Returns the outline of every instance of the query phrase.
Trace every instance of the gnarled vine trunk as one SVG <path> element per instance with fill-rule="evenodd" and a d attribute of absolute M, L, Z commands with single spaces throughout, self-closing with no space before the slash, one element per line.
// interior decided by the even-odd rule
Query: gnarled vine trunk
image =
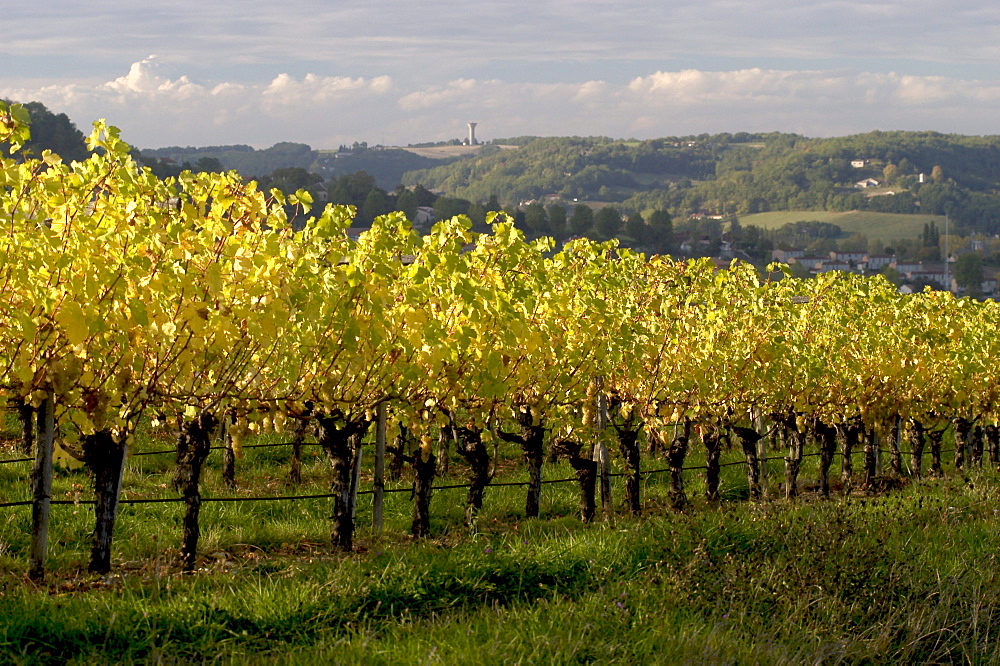
<path fill-rule="evenodd" d="M 931 452 L 931 474 L 934 476 L 943 476 L 942 457 L 942 446 L 943 438 L 946 428 L 928 429 L 927 434 L 929 440 Z"/>
<path fill-rule="evenodd" d="M 408 458 L 406 453 L 411 437 L 409 431 L 404 425 L 400 425 L 399 432 L 395 438 L 392 447 L 387 447 L 387 453 L 391 453 L 387 470 L 387 479 L 391 481 L 398 481 L 402 476 L 405 463 Z"/>
<path fill-rule="evenodd" d="M 478 514 L 482 510 L 484 491 L 490 481 L 490 458 L 488 450 L 482 441 L 482 433 L 479 429 L 457 426 L 450 426 L 445 429 L 450 437 L 456 439 L 458 452 L 470 467 L 469 484 L 465 513 L 463 523 L 465 527 L 476 530 Z"/>
<path fill-rule="evenodd" d="M 829 472 L 836 450 L 838 433 L 836 427 L 817 421 L 815 425 L 815 430 L 819 445 L 820 452 L 819 481 L 821 493 L 824 498 L 830 498 Z"/>
<path fill-rule="evenodd" d="M 972 432 L 969 451 L 971 464 L 980 468 L 982 463 L 984 448 L 985 431 L 981 425 L 976 425 Z"/>
<path fill-rule="evenodd" d="M 35 409 L 22 398 L 12 399 L 21 428 L 21 435 L 19 447 L 20 452 L 26 456 L 31 455 L 34 443 L 35 437 L 34 423 L 35 419 Z"/>
<path fill-rule="evenodd" d="M 780 423 L 783 430 L 783 437 L 788 447 L 788 454 L 785 458 L 785 499 L 791 499 L 798 496 L 798 488 L 797 481 L 801 465 L 806 435 L 798 430 L 796 415 L 775 416 L 776 422 Z"/>
<path fill-rule="evenodd" d="M 730 429 L 739 437 L 746 460 L 746 466 L 749 497 L 754 500 L 761 500 L 762 492 L 760 481 L 760 464 L 757 452 L 757 443 L 763 436 L 754 429 L 736 426 Z"/>
<path fill-rule="evenodd" d="M 842 466 L 842 471 L 843 495 L 850 495 L 853 489 L 853 474 L 852 455 L 855 448 L 860 441 L 864 430 L 863 424 L 860 419 L 856 419 L 844 426 L 843 431 Z"/>
<path fill-rule="evenodd" d="M 1000 463 L 1000 426 L 994 425 L 989 425 L 984 428 L 984 436 L 989 454 L 991 464 Z"/>
<path fill-rule="evenodd" d="M 720 469 L 721 438 L 718 430 L 713 426 L 706 429 L 702 435 L 702 441 L 706 450 L 706 498 L 710 501 L 714 502 L 719 500 Z"/>
<path fill-rule="evenodd" d="M 437 470 L 437 462 L 436 457 L 430 449 L 425 452 L 418 448 L 413 457 L 414 475 L 413 498 L 414 502 L 411 532 L 413 536 L 422 538 L 430 535 L 430 504 L 433 488 L 433 483 Z"/>
<path fill-rule="evenodd" d="M 598 463 L 592 459 L 581 455 L 582 443 L 573 441 L 562 441 L 555 447 L 561 455 L 565 455 L 573 468 L 579 484 L 579 505 L 581 520 L 586 523 L 592 522 L 594 518 L 596 509 L 596 487 L 598 468 Z"/>
<path fill-rule="evenodd" d="M 91 553 L 88 570 L 94 573 L 105 574 L 110 573 L 112 540 L 117 513 L 122 476 L 126 453 L 126 441 L 117 439 L 107 430 L 84 436 L 82 440 L 83 460 L 92 473 L 95 493 L 95 525 Z"/>
<path fill-rule="evenodd" d="M 323 414 L 317 416 L 319 427 L 319 442 L 330 460 L 332 471 L 331 491 L 334 495 L 332 520 L 331 541 L 334 547 L 347 551 L 353 550 L 354 517 L 351 498 L 352 476 L 355 466 L 355 460 L 363 438 L 372 422 L 364 418 L 347 419 L 341 414 Z"/>
<path fill-rule="evenodd" d="M 956 470 L 962 470 L 965 466 L 970 437 L 973 426 L 973 422 L 962 417 L 958 417 L 953 420 L 953 428 L 955 447 L 955 466 Z"/>
<path fill-rule="evenodd" d="M 309 425 L 310 417 L 305 415 L 296 419 L 292 437 L 292 454 L 290 462 L 289 477 L 290 483 L 297 485 L 302 483 L 302 477 L 301 466 L 302 468 L 301 456 L 302 448 Z"/>
<path fill-rule="evenodd" d="M 217 425 L 217 417 L 206 411 L 202 411 L 193 419 L 182 423 L 177 444 L 177 464 L 174 480 L 174 487 L 182 493 L 186 508 L 183 524 L 181 551 L 182 569 L 187 572 L 192 571 L 196 562 L 197 546 L 200 535 L 199 519 L 201 506 L 200 481 L 203 465 L 210 451 L 211 434 Z"/>
<path fill-rule="evenodd" d="M 641 426 L 637 428 L 632 418 L 628 418 L 623 425 L 615 425 L 621 453 L 626 463 L 629 473 L 626 477 L 626 499 L 630 512 L 636 516 L 641 515 L 641 457 L 638 439 Z"/>
<path fill-rule="evenodd" d="M 544 459 L 544 427 L 540 424 L 534 424 L 531 414 L 523 411 L 519 416 L 518 421 L 520 428 L 520 433 L 516 434 L 503 432 L 499 433 L 503 440 L 520 445 L 528 473 L 528 487 L 525 506 L 525 514 L 527 518 L 538 517 L 540 512 L 540 503 L 542 480 L 542 466 Z"/>

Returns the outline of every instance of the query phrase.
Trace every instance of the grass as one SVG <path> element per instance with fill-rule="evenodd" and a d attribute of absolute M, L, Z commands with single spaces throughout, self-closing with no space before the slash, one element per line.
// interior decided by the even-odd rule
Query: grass
<path fill-rule="evenodd" d="M 665 475 L 648 476 L 644 488 L 646 516 L 638 519 L 615 512 L 588 526 L 575 518 L 576 484 L 545 485 L 542 519 L 524 521 L 522 488 L 489 488 L 478 534 L 461 528 L 463 490 L 438 490 L 433 499 L 433 538 L 416 542 L 406 536 L 411 502 L 405 493 L 387 495 L 385 531 L 372 531 L 370 497 L 359 505 L 358 553 L 344 554 L 329 550 L 329 501 L 210 503 L 203 507 L 200 568 L 192 575 L 179 574 L 176 557 L 181 507 L 174 504 L 122 506 L 116 535 L 114 573 L 104 578 L 84 575 L 91 525 L 89 506 L 55 506 L 48 583 L 35 587 L 25 579 L 29 509 L 0 509 L 0 661 L 7 663 L 560 663 L 612 663 L 991 662 L 1000 660 L 1000 572 L 997 566 L 1000 514 L 997 472 L 989 468 L 914 482 L 886 495 L 747 503 L 742 467 L 723 469 L 723 502 L 707 504 L 701 474 L 693 472 L 686 484 L 694 506 L 684 514 L 666 510 Z M 324 492 L 326 462 L 308 448 L 303 488 L 287 484 L 287 448 L 251 449 L 237 467 L 242 493 L 281 494 Z M 128 463 L 126 496 L 167 496 L 168 460 L 134 456 Z M 24 493 L 24 466 L 0 465 L 0 485 L 6 499 Z M 56 496 L 89 495 L 82 471 L 58 475 Z M 229 494 L 219 482 L 219 456 L 213 454 L 205 477 L 205 496 Z M 547 479 L 572 476 L 561 464 L 545 471 Z M 772 495 L 782 463 L 771 462 Z M 453 466 L 458 483 L 464 470 L 456 458 Z M 515 467 L 503 480 L 523 479 Z M 802 478 L 813 478 L 816 471 L 807 465 Z M 702 463 L 696 451 L 689 464 Z"/>
<path fill-rule="evenodd" d="M 767 229 L 778 229 L 788 223 L 810 220 L 837 224 L 847 234 L 861 233 L 871 238 L 879 238 L 885 241 L 919 238 L 922 233 L 925 224 L 933 220 L 941 226 L 944 219 L 940 216 L 917 214 L 896 214 L 859 211 L 841 212 L 819 211 L 776 211 L 742 216 L 739 221 L 745 225 L 753 225 Z"/>

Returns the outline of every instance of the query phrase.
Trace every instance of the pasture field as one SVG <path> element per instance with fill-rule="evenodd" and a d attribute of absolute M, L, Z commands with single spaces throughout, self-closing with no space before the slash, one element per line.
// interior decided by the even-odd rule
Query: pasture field
<path fill-rule="evenodd" d="M 990 464 L 958 474 L 947 464 L 945 478 L 885 480 L 884 490 L 821 501 L 809 483 L 816 476 L 815 458 L 807 458 L 801 477 L 806 492 L 794 502 L 778 498 L 783 462 L 770 461 L 769 500 L 750 502 L 742 465 L 723 466 L 721 502 L 704 501 L 703 454 L 693 446 L 684 483 L 692 506 L 682 514 L 668 508 L 668 473 L 645 476 L 643 517 L 630 517 L 621 506 L 624 491 L 616 478 L 614 509 L 587 526 L 576 517 L 576 482 L 545 485 L 540 519 L 524 520 L 524 488 L 489 487 L 476 534 L 462 527 L 463 488 L 437 490 L 432 503 L 432 537 L 420 541 L 407 537 L 411 508 L 408 492 L 387 495 L 384 531 L 371 529 L 371 495 L 363 495 L 358 510 L 357 552 L 340 554 L 329 547 L 329 499 L 204 504 L 198 566 L 194 574 L 181 574 L 177 555 L 182 504 L 125 504 L 120 508 L 111 576 L 85 574 L 93 510 L 87 505 L 55 505 L 46 583 L 35 586 L 26 579 L 30 507 L 0 508 L 0 661 L 7 663 L 614 663 L 993 662 L 1000 659 L 1000 477 Z M 289 448 L 251 448 L 237 464 L 238 490 L 230 491 L 221 483 L 221 452 L 212 452 L 203 479 L 205 497 L 321 494 L 328 489 L 328 465 L 315 446 L 305 449 L 301 486 L 287 481 Z M 129 458 L 122 499 L 177 497 L 170 487 L 171 454 Z M 0 486 L 5 502 L 29 496 L 26 464 L 0 464 Z M 54 498 L 89 498 L 89 480 L 81 469 L 57 474 Z M 525 479 L 513 449 L 502 450 L 497 482 Z M 456 455 L 438 485 L 462 484 L 467 470 Z M 137 452 L 171 448 L 166 437 L 139 439 Z M 565 462 L 545 465 L 547 480 L 573 477 Z M 664 469 L 666 461 L 647 457 L 645 469 Z M 8 443 L 0 449 L 0 460 L 18 457 Z M 723 463 L 741 460 L 736 449 L 723 451 Z M 370 471 L 366 465 L 360 488 L 370 488 Z M 407 473 L 391 487 L 408 487 Z"/>
<path fill-rule="evenodd" d="M 847 234 L 861 233 L 871 239 L 879 238 L 885 241 L 918 238 L 923 233 L 924 224 L 934 221 L 941 230 L 944 225 L 944 217 L 935 215 L 882 213 L 863 211 L 835 212 L 826 211 L 777 211 L 741 216 L 739 221 L 744 225 L 753 225 L 766 229 L 777 229 L 788 223 L 811 220 L 836 224 Z"/>

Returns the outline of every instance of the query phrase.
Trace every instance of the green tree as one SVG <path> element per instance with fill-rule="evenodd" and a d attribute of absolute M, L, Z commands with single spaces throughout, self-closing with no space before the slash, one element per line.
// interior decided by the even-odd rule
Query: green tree
<path fill-rule="evenodd" d="M 648 219 L 648 241 L 658 252 L 665 253 L 670 252 L 673 232 L 673 222 L 670 213 L 665 210 L 657 209 L 652 212 Z"/>
<path fill-rule="evenodd" d="M 922 236 L 923 247 L 938 247 L 940 243 L 940 235 L 935 223 L 932 219 L 929 223 L 925 223 Z"/>
<path fill-rule="evenodd" d="M 647 239 L 647 226 L 645 221 L 639 213 L 631 213 L 628 217 L 625 223 L 624 230 L 625 235 L 633 239 L 635 243 L 641 245 L 645 243 Z"/>
<path fill-rule="evenodd" d="M 551 233 L 558 239 L 565 238 L 568 232 L 567 208 L 559 204 L 554 204 L 548 208 L 549 225 Z"/>
<path fill-rule="evenodd" d="M 598 238 L 602 240 L 607 240 L 615 237 L 621 232 L 622 226 L 622 219 L 620 211 L 616 208 L 612 206 L 605 206 L 598 211 L 594 217 L 594 230 Z"/>
<path fill-rule="evenodd" d="M 398 194 L 396 201 L 396 209 L 404 213 L 410 221 L 414 220 L 416 215 L 417 209 L 419 205 L 417 197 L 415 193 L 408 189 L 404 189 Z"/>
<path fill-rule="evenodd" d="M 548 214 L 543 206 L 536 201 L 527 205 L 524 210 L 524 222 L 525 228 L 533 234 L 543 235 L 551 232 Z"/>
<path fill-rule="evenodd" d="M 351 203 L 358 206 L 362 205 L 371 190 L 376 187 L 376 179 L 365 171 L 358 171 L 341 177 L 341 181 L 351 200 Z"/>
<path fill-rule="evenodd" d="M 972 295 L 978 295 L 984 278 L 984 272 L 981 259 L 979 255 L 973 252 L 961 254 L 955 263 L 954 275 L 957 285 L 965 290 Z"/>
<path fill-rule="evenodd" d="M 440 196 L 434 203 L 434 209 L 438 220 L 446 220 L 458 215 L 467 215 L 470 209 L 470 202 L 464 199 L 454 197 Z"/>
<path fill-rule="evenodd" d="M 390 206 L 385 192 L 378 188 L 372 188 L 368 193 L 358 215 L 358 222 L 365 224 L 370 224 L 376 217 L 390 213 Z"/>
<path fill-rule="evenodd" d="M 225 170 L 220 160 L 216 157 L 210 157 L 206 156 L 198 159 L 193 166 L 193 171 L 198 172 L 202 172 L 221 173 Z"/>
<path fill-rule="evenodd" d="M 471 203 L 467 214 L 473 225 L 472 230 L 479 233 L 489 233 L 490 229 L 485 221 L 488 212 L 483 204 L 477 203 Z"/>
<path fill-rule="evenodd" d="M 437 199 L 438 195 L 436 195 L 421 184 L 417 184 L 412 190 L 417 199 L 418 205 L 420 207 L 432 207 Z"/>
<path fill-rule="evenodd" d="M 886 182 L 890 184 L 895 182 L 899 176 L 899 168 L 895 164 L 889 163 L 884 167 L 883 172 L 883 176 Z"/>
<path fill-rule="evenodd" d="M 584 204 L 577 204 L 574 208 L 569 221 L 569 228 L 571 233 L 577 236 L 581 236 L 589 232 L 593 226 L 594 222 L 594 215 L 592 209 L 588 206 Z"/>

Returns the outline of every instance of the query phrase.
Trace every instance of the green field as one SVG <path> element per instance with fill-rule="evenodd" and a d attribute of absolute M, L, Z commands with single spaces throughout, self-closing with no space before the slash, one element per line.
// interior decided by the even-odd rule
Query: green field
<path fill-rule="evenodd" d="M 385 531 L 372 530 L 370 497 L 358 507 L 357 553 L 337 553 L 330 548 L 328 500 L 204 505 L 200 557 L 194 574 L 180 573 L 176 549 L 182 508 L 175 504 L 124 505 L 120 511 L 112 575 L 102 577 L 85 574 L 92 515 L 89 506 L 54 506 L 48 582 L 38 587 L 26 578 L 30 506 L 0 511 L 0 663 L 54 663 L 424 663 L 994 663 L 1000 660 L 1000 476 L 991 464 L 957 473 L 946 460 L 946 478 L 883 480 L 888 491 L 820 500 L 815 493 L 816 458 L 806 458 L 801 480 L 806 494 L 795 502 L 778 499 L 783 472 L 780 456 L 769 464 L 770 501 L 750 502 L 742 466 L 723 467 L 721 502 L 704 500 L 703 453 L 693 448 L 685 483 L 692 506 L 682 514 L 669 509 L 665 473 L 644 477 L 644 517 L 634 518 L 621 509 L 621 479 L 614 483 L 615 508 L 588 526 L 576 517 L 577 483 L 545 485 L 540 519 L 524 520 L 522 487 L 489 488 L 477 534 L 461 527 L 464 490 L 455 488 L 434 493 L 431 539 L 414 540 L 406 536 L 411 506 L 407 492 L 387 496 Z M 305 452 L 302 487 L 288 484 L 288 448 L 250 449 L 238 466 L 239 496 L 319 493 L 328 489 L 328 464 L 314 447 Z M 124 498 L 168 497 L 172 455 L 130 458 Z M 0 496 L 12 500 L 27 496 L 26 464 L 0 466 Z M 79 470 L 56 476 L 55 498 L 89 497 L 87 476 Z M 204 475 L 206 496 L 232 495 L 220 482 L 220 456 L 213 454 Z M 507 450 L 497 481 L 524 481 L 517 452 Z M 457 455 L 441 485 L 463 483 L 466 471 Z M 546 479 L 573 478 L 566 463 L 545 466 Z M 140 450 L 169 448 L 168 438 L 139 444 Z M 723 463 L 740 461 L 740 450 L 724 450 Z M 663 459 L 647 459 L 646 468 L 663 469 Z M 0 459 L 17 455 L 3 444 Z M 392 486 L 409 487 L 406 477 Z"/>
<path fill-rule="evenodd" d="M 862 233 L 870 239 L 879 238 L 885 241 L 897 239 L 911 239 L 920 237 L 927 222 L 935 221 L 940 229 L 944 224 L 944 216 L 914 214 L 910 215 L 857 211 L 841 212 L 819 211 L 774 211 L 743 216 L 739 218 L 742 225 L 752 225 L 767 229 L 777 229 L 788 223 L 811 220 L 836 224 L 847 234 Z"/>

